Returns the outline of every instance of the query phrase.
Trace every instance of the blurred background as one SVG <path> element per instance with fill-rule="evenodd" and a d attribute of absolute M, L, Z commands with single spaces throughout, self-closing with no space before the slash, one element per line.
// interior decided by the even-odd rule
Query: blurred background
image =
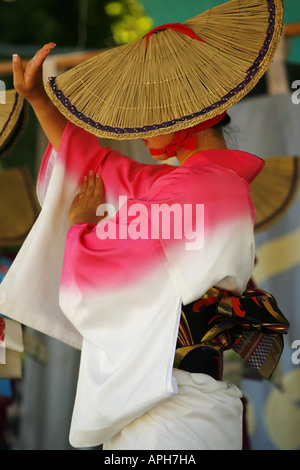
<path fill-rule="evenodd" d="M 281 44 L 269 70 L 250 94 L 229 111 L 233 123 L 226 137 L 229 146 L 258 155 L 266 160 L 266 168 L 253 190 L 257 212 L 256 239 L 257 260 L 253 280 L 258 287 L 267 290 L 275 296 L 281 309 L 292 325 L 285 340 L 285 348 L 279 365 L 270 381 L 265 381 L 256 376 L 232 353 L 226 354 L 225 367 L 225 378 L 234 381 L 243 391 L 246 402 L 246 434 L 245 449 L 262 450 L 300 450 L 300 195 L 298 190 L 300 145 L 300 0 L 284 0 L 284 31 Z M 215 0 L 125 0 L 115 1 L 93 0 L 0 0 L 0 91 L 13 89 L 11 55 L 16 52 L 27 62 L 44 43 L 52 41 L 58 44 L 47 58 L 44 69 L 45 77 L 59 74 L 93 54 L 138 39 L 156 26 L 166 23 L 181 22 L 225 1 Z M 22 374 L 11 377 L 0 376 L 0 450 L 70 450 L 68 436 L 78 373 L 79 352 L 67 346 L 28 328 L 23 328 L 25 350 L 22 356 Z M 35 185 L 39 167 L 47 142 L 32 111 L 28 108 L 18 129 L 18 135 L 5 151 L 0 150 L 0 283 L 38 215 L 39 208 L 35 198 Z M 153 163 L 141 142 L 120 142 L 108 141 L 109 145 L 142 162 Z M 18 217 L 21 227 L 16 230 L 10 219 Z M 0 97 L 0 120 L 2 102 Z"/>

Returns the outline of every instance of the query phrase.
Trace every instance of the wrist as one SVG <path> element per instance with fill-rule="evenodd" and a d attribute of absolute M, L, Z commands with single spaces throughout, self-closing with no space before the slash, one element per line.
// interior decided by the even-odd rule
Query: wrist
<path fill-rule="evenodd" d="M 40 93 L 27 99 L 30 104 L 34 110 L 38 112 L 45 109 L 49 109 L 52 108 L 53 104 L 47 94 L 46 91 L 41 91 Z"/>

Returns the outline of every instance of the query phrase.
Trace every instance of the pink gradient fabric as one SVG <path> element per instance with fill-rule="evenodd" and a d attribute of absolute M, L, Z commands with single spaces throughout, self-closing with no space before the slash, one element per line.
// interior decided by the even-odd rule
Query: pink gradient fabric
<path fill-rule="evenodd" d="M 239 294 L 245 289 L 254 265 L 254 242 L 253 229 L 255 213 L 248 185 L 263 167 L 263 161 L 249 153 L 227 150 L 210 150 L 196 154 L 180 167 L 166 165 L 144 165 L 100 145 L 98 138 L 68 122 L 57 154 L 49 144 L 38 175 L 37 189 L 42 208 L 41 213 L 0 287 L 0 308 L 2 313 L 73 346 L 81 349 L 81 361 L 69 441 L 75 448 L 97 445 L 112 437 L 139 416 L 178 392 L 172 369 L 181 305 L 197 299 L 214 285 Z M 69 208 L 83 177 L 90 169 L 101 174 L 104 183 L 105 199 L 114 213 L 98 225 L 77 224 L 69 228 L 68 221 Z M 161 222 L 170 216 L 170 206 L 189 216 L 170 228 L 170 236 L 163 236 Z M 162 211 L 158 219 L 154 210 Z M 181 237 L 174 236 L 178 228 Z"/>

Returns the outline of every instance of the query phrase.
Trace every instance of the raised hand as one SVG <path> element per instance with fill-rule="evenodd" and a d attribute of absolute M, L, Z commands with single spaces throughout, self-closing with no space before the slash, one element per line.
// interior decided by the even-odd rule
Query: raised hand
<path fill-rule="evenodd" d="M 36 53 L 34 57 L 30 60 L 25 69 L 21 58 L 16 54 L 13 55 L 13 66 L 14 86 L 17 92 L 31 104 L 38 119 L 47 137 L 57 151 L 58 150 L 63 133 L 67 120 L 60 112 L 50 99 L 47 94 L 44 87 L 43 80 L 42 68 L 44 61 L 49 53 L 54 47 L 55 43 L 48 43 Z"/>
<path fill-rule="evenodd" d="M 37 52 L 33 58 L 28 63 L 25 69 L 21 58 L 16 54 L 13 55 L 13 67 L 14 87 L 18 93 L 32 104 L 33 106 L 45 98 L 46 94 L 43 83 L 42 68 L 44 62 L 48 54 L 55 46 L 53 42 L 47 44 Z"/>

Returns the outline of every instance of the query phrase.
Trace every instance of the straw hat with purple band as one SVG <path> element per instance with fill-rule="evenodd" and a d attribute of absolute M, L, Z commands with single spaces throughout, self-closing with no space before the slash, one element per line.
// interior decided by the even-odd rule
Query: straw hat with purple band
<path fill-rule="evenodd" d="M 47 93 L 62 113 L 71 121 L 98 136 L 115 139 L 135 139 L 175 132 L 198 125 L 212 119 L 214 123 L 221 119 L 228 108 L 236 103 L 252 89 L 270 65 L 281 36 L 283 15 L 282 0 L 234 0 L 211 9 L 185 22 L 160 26 L 135 42 L 103 52 L 58 76 L 50 78 L 46 86 Z"/>

